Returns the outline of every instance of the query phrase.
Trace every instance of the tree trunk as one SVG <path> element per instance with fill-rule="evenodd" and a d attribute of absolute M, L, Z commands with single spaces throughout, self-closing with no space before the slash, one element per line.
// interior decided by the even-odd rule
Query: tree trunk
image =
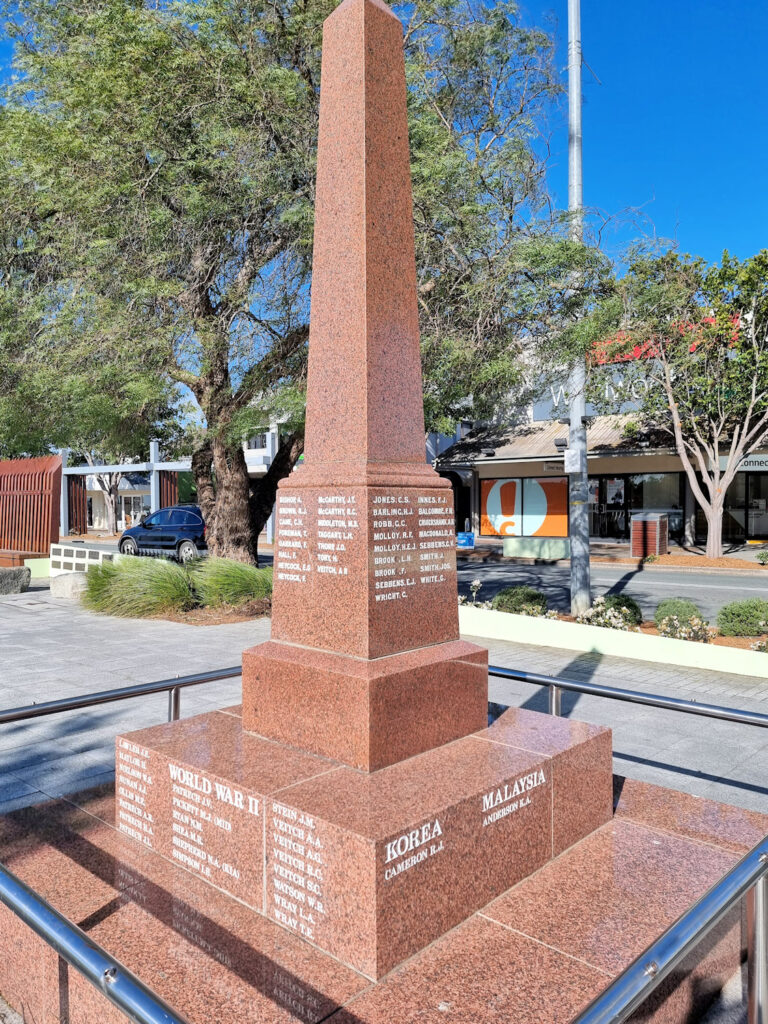
<path fill-rule="evenodd" d="M 106 525 L 107 533 L 114 536 L 117 532 L 117 503 L 119 495 L 119 479 L 115 485 L 113 475 L 105 475 L 107 476 L 95 475 L 95 480 L 99 489 L 103 495 L 105 507 Z"/>
<path fill-rule="evenodd" d="M 197 491 L 197 497 L 205 524 L 213 522 L 216 499 L 212 468 L 213 460 L 213 454 L 210 442 L 206 440 L 201 447 L 193 452 L 191 463 L 191 467 L 195 480 Z"/>
<path fill-rule="evenodd" d="M 252 525 L 258 565 L 258 540 L 274 508 L 279 482 L 290 474 L 304 449 L 304 432 L 296 432 L 289 435 L 281 442 L 277 452 L 265 476 L 251 481 L 250 505 Z"/>
<path fill-rule="evenodd" d="M 707 525 L 707 531 L 706 554 L 707 558 L 718 558 L 723 556 L 722 532 L 723 522 L 723 500 L 721 495 L 718 501 L 712 501 L 709 510 L 705 510 Z"/>
<path fill-rule="evenodd" d="M 229 446 L 214 438 L 211 445 L 213 471 L 215 483 L 215 502 L 212 515 L 206 519 L 208 548 L 212 555 L 252 564 L 256 564 L 256 546 L 251 524 L 249 497 L 249 478 L 242 445 Z"/>

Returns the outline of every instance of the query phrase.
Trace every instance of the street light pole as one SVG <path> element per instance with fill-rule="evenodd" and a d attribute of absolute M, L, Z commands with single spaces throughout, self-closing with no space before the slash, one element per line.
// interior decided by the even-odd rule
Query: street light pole
<path fill-rule="evenodd" d="M 569 448 L 577 469 L 569 474 L 570 546 L 571 566 L 571 613 L 577 615 L 591 606 L 588 498 L 587 450 L 585 421 L 586 413 L 586 359 L 578 356 L 571 369 L 569 381 Z M 582 62 L 580 0 L 568 0 L 568 85 L 569 107 L 569 211 L 571 215 L 570 230 L 572 240 L 579 242 L 583 241 L 582 110 Z"/>

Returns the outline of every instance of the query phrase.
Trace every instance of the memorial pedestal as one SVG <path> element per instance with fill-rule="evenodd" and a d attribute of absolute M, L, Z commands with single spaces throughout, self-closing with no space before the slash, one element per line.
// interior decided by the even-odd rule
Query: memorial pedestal
<path fill-rule="evenodd" d="M 0 817 L 0 861 L 122 963 L 193 1024 L 225 1021 L 229 1024 L 322 1024 L 398 1024 L 452 1020 L 477 1024 L 563 1024 L 577 1017 L 585 1005 L 768 832 L 768 817 L 661 788 L 619 780 L 619 802 L 611 820 L 376 983 L 241 902 L 203 882 L 114 828 L 119 811 L 109 786 Z M 11 912 L 0 905 L 0 994 L 29 1021 L 42 1024 L 124 1024 L 125 1017 Z M 718 988 L 738 970 L 743 948 L 737 908 L 631 1018 L 644 1024 L 684 1024 L 701 1019 Z M 553 769 L 554 795 L 562 777 Z"/>
<path fill-rule="evenodd" d="M 245 732 L 236 712 L 215 712 L 117 737 L 116 820 L 121 831 L 373 979 L 379 977 L 608 820 L 611 813 L 612 776 L 610 730 L 514 709 L 487 728 L 370 774 Z"/>
<path fill-rule="evenodd" d="M 483 727 L 487 713 L 487 651 L 458 640 L 371 660 L 367 660 L 270 641 L 243 652 L 244 705 L 243 724 L 247 730 L 364 770 L 379 769 L 474 732 Z"/>

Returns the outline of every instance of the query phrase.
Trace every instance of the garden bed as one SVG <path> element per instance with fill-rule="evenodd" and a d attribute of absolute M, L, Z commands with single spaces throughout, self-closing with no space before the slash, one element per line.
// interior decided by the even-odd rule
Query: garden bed
<path fill-rule="evenodd" d="M 466 604 L 459 607 L 460 630 L 463 636 L 500 640 L 650 662 L 762 678 L 768 677 L 768 655 L 748 648 L 755 638 L 717 637 L 716 642 L 702 643 L 660 636 L 652 623 L 639 631 L 624 631 L 579 623 L 565 617 L 550 618 L 521 615 L 486 609 Z"/>
<path fill-rule="evenodd" d="M 157 619 L 192 625 L 207 626 L 237 623 L 271 615 L 271 600 L 267 599 L 249 601 L 235 606 L 207 607 L 199 607 L 184 611 L 171 611 L 153 617 Z"/>

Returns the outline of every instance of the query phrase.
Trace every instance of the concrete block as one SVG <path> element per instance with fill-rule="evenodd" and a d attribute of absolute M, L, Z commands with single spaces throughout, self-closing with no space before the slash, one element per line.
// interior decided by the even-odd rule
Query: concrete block
<path fill-rule="evenodd" d="M 28 590 L 30 584 L 31 572 L 29 568 L 25 566 L 8 568 L 0 567 L 0 594 L 13 594 L 22 593 Z"/>
<path fill-rule="evenodd" d="M 63 575 L 51 576 L 50 587 L 51 596 L 69 600 L 79 600 L 81 595 L 84 591 L 86 586 L 87 573 L 83 572 L 70 572 Z"/>

